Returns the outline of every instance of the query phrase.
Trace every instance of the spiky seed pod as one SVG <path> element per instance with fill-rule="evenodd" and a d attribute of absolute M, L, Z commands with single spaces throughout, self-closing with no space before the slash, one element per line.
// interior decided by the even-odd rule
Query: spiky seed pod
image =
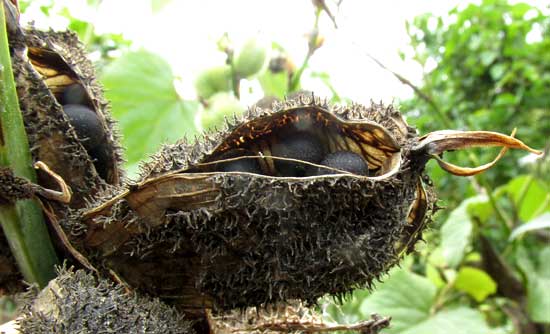
<path fill-rule="evenodd" d="M 154 299 L 128 294 L 124 287 L 80 270 L 61 269 L 59 276 L 48 284 L 29 305 L 25 306 L 21 316 L 17 319 L 18 333 L 113 333 L 195 333 L 191 327 L 192 323 L 186 319 L 173 308 Z"/>
<path fill-rule="evenodd" d="M 271 108 L 255 107 L 217 133 L 206 136 L 193 144 L 183 142 L 165 147 L 143 168 L 141 181 L 71 217 L 72 227 L 78 229 L 87 249 L 95 254 L 102 266 L 132 287 L 169 300 L 190 312 L 213 306 L 224 308 L 242 307 L 298 299 L 311 303 L 324 294 L 343 294 L 357 287 L 368 287 L 400 259 L 402 254 L 413 249 L 434 209 L 435 197 L 424 171 L 425 163 L 433 156 L 448 150 L 484 145 L 495 145 L 532 150 L 515 138 L 490 132 L 436 132 L 420 138 L 393 106 L 370 105 L 333 106 L 310 94 L 298 94 L 285 102 L 275 101 Z M 277 161 L 290 161 L 298 166 L 332 168 L 307 161 L 274 156 L 274 147 L 299 132 L 318 138 L 320 150 L 325 154 L 343 151 L 354 152 L 367 162 L 369 177 L 343 171 L 306 177 L 286 177 L 279 171 Z M 226 172 L 217 167 L 231 161 L 250 158 L 258 160 L 260 170 L 252 173 L 248 170 Z M 458 175 L 482 171 L 492 164 L 476 169 L 467 170 L 441 162 L 444 168 Z M 243 156 L 227 159 L 236 151 L 254 153 L 252 157 Z"/>
<path fill-rule="evenodd" d="M 102 89 L 96 81 L 94 70 L 75 34 L 71 32 L 45 32 L 31 28 L 27 29 L 14 29 L 9 36 L 12 50 L 12 63 L 19 101 L 34 161 L 42 161 L 63 178 L 73 191 L 73 199 L 70 204 L 73 209 L 84 206 L 87 198 L 94 196 L 98 191 L 111 185 L 121 185 L 121 151 L 114 122 L 110 117 L 107 103 L 104 99 Z M 39 184 L 51 188 L 57 187 L 50 176 L 39 172 Z M 69 105 L 70 113 L 65 113 L 63 105 Z"/>

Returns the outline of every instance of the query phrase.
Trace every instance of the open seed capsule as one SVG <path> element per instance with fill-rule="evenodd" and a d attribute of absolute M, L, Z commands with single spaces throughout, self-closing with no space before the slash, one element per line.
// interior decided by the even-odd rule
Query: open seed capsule
<path fill-rule="evenodd" d="M 444 151 L 474 146 L 497 145 L 534 151 L 515 138 L 491 132 L 436 132 L 420 138 L 392 106 L 372 105 L 333 106 L 309 94 L 298 95 L 284 102 L 275 101 L 271 108 L 259 107 L 253 109 L 218 133 L 209 135 L 193 144 L 182 142 L 164 147 L 143 169 L 142 179 L 105 201 L 96 204 L 72 218 L 78 225 L 85 245 L 102 259 L 102 264 L 130 286 L 153 295 L 171 300 L 190 312 L 215 305 L 224 308 L 242 307 L 298 299 L 313 303 L 324 294 L 342 294 L 359 286 L 369 286 L 398 261 L 404 253 L 413 249 L 434 209 L 435 197 L 424 171 L 425 162 Z M 289 161 L 303 169 L 319 167 L 321 160 L 343 155 L 359 156 L 365 163 L 356 173 L 322 174 L 318 176 L 298 177 L 277 161 Z M 259 166 L 259 173 L 244 173 L 248 167 L 239 166 L 232 174 L 223 170 L 228 156 L 234 156 L 252 155 Z M 441 162 L 444 169 L 459 175 L 466 170 Z M 485 165 L 472 172 L 480 172 L 491 166 Z M 291 143 L 276 148 L 287 141 Z"/>
<path fill-rule="evenodd" d="M 25 30 L 15 29 L 10 35 L 10 46 L 13 50 L 12 55 L 13 70 L 20 104 L 29 141 L 34 148 L 32 152 L 34 161 L 40 160 L 61 176 L 73 191 L 72 208 L 82 207 L 88 199 L 107 187 L 122 184 L 121 152 L 116 131 L 108 111 L 108 105 L 104 99 L 102 90 L 96 81 L 92 63 L 86 59 L 84 51 L 75 34 L 68 32 L 45 32 L 30 28 Z M 57 187 L 49 176 L 39 171 L 38 182 L 48 188 Z"/>

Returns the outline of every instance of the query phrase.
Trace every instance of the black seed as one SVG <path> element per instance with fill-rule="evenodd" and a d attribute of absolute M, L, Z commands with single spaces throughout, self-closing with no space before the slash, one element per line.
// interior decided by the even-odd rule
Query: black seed
<path fill-rule="evenodd" d="M 99 145 L 95 147 L 88 150 L 87 151 L 94 165 L 96 170 L 100 177 L 104 179 L 108 179 L 109 175 L 109 171 L 111 170 L 112 166 L 111 158 L 107 149 L 108 145 Z"/>
<path fill-rule="evenodd" d="M 242 159 L 229 161 L 216 164 L 216 170 L 222 172 L 246 172 L 250 173 L 261 174 L 261 169 L 259 163 L 257 159 L 251 158 L 244 158 Z M 218 160 L 228 159 L 240 157 L 245 156 L 254 156 L 258 154 L 244 149 L 235 150 L 229 151 L 223 154 Z"/>
<path fill-rule="evenodd" d="M 95 112 L 88 108 L 82 105 L 69 104 L 63 106 L 64 111 L 68 118 L 70 123 L 73 127 L 78 137 L 81 141 L 84 147 L 89 151 L 104 142 L 105 132 L 101 122 Z"/>
<path fill-rule="evenodd" d="M 83 86 L 77 83 L 69 85 L 63 92 L 61 104 L 67 105 L 72 104 L 85 104 L 87 99 L 87 94 Z"/>
<path fill-rule="evenodd" d="M 321 143 L 316 136 L 306 132 L 295 132 L 297 133 L 292 133 L 287 136 L 281 136 L 280 141 L 274 144 L 271 152 L 273 156 L 278 157 L 289 158 L 314 163 L 319 163 L 324 155 Z M 275 167 L 279 174 L 283 176 L 298 177 L 304 176 L 308 165 L 299 162 L 279 160 L 275 159 Z"/>
<path fill-rule="evenodd" d="M 321 165 L 345 171 L 358 175 L 368 176 L 368 165 L 364 158 L 354 152 L 346 151 L 337 151 L 327 155 L 320 163 Z M 337 174 L 336 171 L 318 167 L 310 167 L 307 172 L 308 176 L 333 174 Z"/>

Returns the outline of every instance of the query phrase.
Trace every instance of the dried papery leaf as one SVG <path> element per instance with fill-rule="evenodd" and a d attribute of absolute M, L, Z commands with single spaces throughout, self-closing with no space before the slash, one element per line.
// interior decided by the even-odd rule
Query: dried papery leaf
<path fill-rule="evenodd" d="M 287 304 L 279 305 L 274 305 L 264 308 L 258 308 L 252 307 L 242 311 L 231 311 L 218 315 L 214 315 L 211 311 L 207 312 L 207 318 L 211 333 L 216 334 L 258 334 L 263 333 L 267 334 L 284 333 L 309 333 L 324 332 L 328 333 L 344 331 L 351 332 L 358 332 L 364 334 L 377 334 L 381 330 L 388 327 L 390 323 L 390 318 L 385 317 L 381 317 L 375 314 L 371 316 L 371 319 L 356 323 L 343 325 L 334 323 L 329 323 L 314 309 L 295 301 L 291 301 Z"/>
<path fill-rule="evenodd" d="M 441 168 L 454 175 L 461 176 L 472 176 L 483 172 L 494 166 L 504 155 L 508 149 L 512 148 L 525 150 L 538 155 L 544 153 L 529 147 L 519 140 L 514 138 L 516 131 L 515 128 L 510 136 L 498 133 L 485 131 L 456 131 L 446 130 L 433 132 L 422 137 L 417 145 L 414 149 L 415 152 L 419 152 L 427 155 L 437 160 Z M 494 160 L 481 166 L 471 168 L 469 167 L 461 167 L 447 162 L 442 159 L 438 155 L 446 151 L 471 148 L 472 147 L 490 147 L 493 146 L 502 146 L 502 149 Z"/>
<path fill-rule="evenodd" d="M 508 147 L 503 147 L 494 160 L 490 162 L 477 167 L 461 167 L 445 161 L 438 156 L 434 154 L 432 157 L 437 160 L 438 164 L 442 168 L 446 171 L 454 175 L 461 176 L 471 176 L 479 174 L 493 167 L 504 155 L 508 151 Z"/>
<path fill-rule="evenodd" d="M 37 169 L 41 170 L 47 174 L 54 179 L 57 184 L 59 185 L 60 191 L 56 191 L 51 189 L 46 189 L 42 187 L 38 186 L 36 192 L 39 195 L 50 200 L 57 201 L 66 204 L 70 203 L 72 194 L 70 187 L 66 184 L 62 177 L 53 171 L 42 161 L 37 161 L 34 166 Z"/>
<path fill-rule="evenodd" d="M 399 254 L 403 254 L 403 252 L 410 253 L 414 251 L 414 246 L 418 240 L 422 239 L 422 232 L 428 223 L 430 214 L 434 209 L 434 202 L 430 199 L 435 197 L 433 191 L 430 186 L 426 191 L 427 186 L 419 179 L 417 186 L 417 189 L 415 195 L 416 198 L 411 206 L 407 219 L 407 223 L 402 232 L 403 236 L 400 241 L 396 245 L 396 252 Z"/>
<path fill-rule="evenodd" d="M 71 190 L 60 176 L 49 168 L 44 162 L 39 161 L 35 163 L 35 168 L 41 170 L 54 180 L 54 182 L 59 186 L 60 191 L 45 188 L 37 184 L 34 184 L 27 180 L 27 179 L 15 176 L 9 168 L 0 168 L 0 189 L 1 193 L 0 198 L 4 201 L 11 203 L 21 199 L 28 199 L 33 197 L 37 197 L 40 199 L 46 199 L 66 204 L 69 203 L 72 195 Z"/>
<path fill-rule="evenodd" d="M 529 147 L 519 140 L 511 136 L 489 131 L 466 131 L 443 130 L 430 133 L 420 138 L 418 144 L 412 149 L 416 152 L 420 152 L 432 155 L 436 155 L 447 151 L 477 147 L 485 147 L 496 146 L 519 149 L 525 150 L 538 155 L 542 154 L 542 152 Z"/>

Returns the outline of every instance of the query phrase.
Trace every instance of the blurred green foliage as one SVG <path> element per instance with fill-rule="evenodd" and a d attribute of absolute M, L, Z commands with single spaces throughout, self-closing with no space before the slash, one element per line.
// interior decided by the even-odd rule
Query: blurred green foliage
<path fill-rule="evenodd" d="M 550 331 L 550 282 L 547 269 L 550 258 L 547 246 L 550 240 L 550 179 L 548 159 L 519 160 L 526 154 L 520 152 L 511 152 L 492 169 L 476 178 L 457 178 L 442 172 L 436 164 L 429 164 L 428 171 L 447 210 L 436 216 L 434 229 L 426 233 L 427 245 L 416 255 L 412 255 L 410 271 L 422 275 L 402 278 L 393 274 L 372 293 L 359 292 L 353 297 L 360 300 L 360 307 L 354 311 L 363 317 L 372 312 L 393 315 L 393 325 L 387 333 L 490 333 L 544 333 Z M 428 14 L 418 16 L 406 25 L 415 59 L 424 69 L 424 78 L 419 88 L 425 95 L 401 102 L 401 110 L 420 133 L 449 128 L 454 129 L 487 130 L 510 133 L 514 127 L 518 128 L 517 137 L 535 147 L 548 149 L 550 144 L 550 19 L 538 9 L 524 3 L 510 4 L 503 0 L 485 0 L 480 4 L 471 4 L 462 9 L 453 9 L 444 18 Z M 445 155 L 445 159 L 460 165 L 476 165 L 490 161 L 497 153 L 492 150 L 472 150 Z M 408 290 L 424 291 L 422 296 L 409 296 L 397 303 L 398 296 L 390 296 L 396 290 L 406 297 Z M 417 314 L 418 318 L 413 320 L 409 314 Z M 429 321 L 421 316 L 430 314 Z M 409 318 L 409 324 L 401 326 Z M 475 328 L 468 327 L 476 322 Z M 400 305 L 405 309 L 396 309 Z"/>
<path fill-rule="evenodd" d="M 433 225 L 425 234 L 426 243 L 419 244 L 417 253 L 407 257 L 372 293 L 357 289 L 343 305 L 336 305 L 330 300 L 325 300 L 327 319 L 343 322 L 357 321 L 367 318 L 373 312 L 392 317 L 392 327 L 383 333 L 413 334 L 436 333 L 550 333 L 550 232 L 550 163 L 547 159 L 525 159 L 525 152 L 509 152 L 494 168 L 476 178 L 459 178 L 448 175 L 435 164 L 430 162 L 427 169 L 447 209 L 435 216 Z M 416 126 L 421 134 L 440 129 L 488 130 L 509 133 L 517 126 L 517 137 L 535 148 L 550 148 L 550 18 L 531 5 L 503 0 L 484 0 L 438 17 L 428 14 L 416 17 L 406 25 L 415 60 L 423 67 L 425 75 L 419 88 L 426 96 L 400 101 L 400 107 L 410 124 Z M 310 53 L 297 69 L 282 45 L 274 41 L 269 48 L 252 41 L 236 48 L 225 35 L 217 45 L 226 56 L 226 61 L 199 74 L 195 81 L 197 100 L 184 100 L 177 91 L 177 81 L 168 64 L 156 54 L 143 50 L 128 51 L 113 62 L 109 55 L 110 45 L 127 49 L 131 43 L 113 35 L 96 36 L 88 23 L 72 19 L 71 24 L 91 47 L 103 50 L 101 78 L 124 136 L 130 174 L 135 174 L 137 164 L 165 143 L 200 133 L 203 129 L 221 125 L 225 117 L 244 108 L 238 102 L 241 78 L 257 80 L 264 95 L 280 98 L 301 87 L 301 76 L 315 50 L 321 47 L 317 30 L 308 43 Z M 446 154 L 445 159 L 460 165 L 478 165 L 494 159 L 496 150 L 475 150 Z M 331 89 L 333 101 L 347 101 L 345 93 L 332 86 L 329 74 L 316 70 L 307 73 Z M 153 9 L 160 10 L 168 1 L 152 1 Z M 316 10 L 315 29 L 318 22 L 320 11 Z"/>

